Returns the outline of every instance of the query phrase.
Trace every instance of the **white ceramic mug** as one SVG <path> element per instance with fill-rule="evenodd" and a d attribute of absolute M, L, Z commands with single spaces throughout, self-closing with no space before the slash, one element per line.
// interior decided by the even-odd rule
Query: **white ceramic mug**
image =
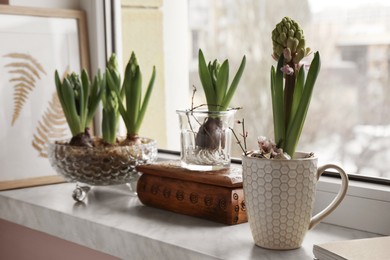
<path fill-rule="evenodd" d="M 305 158 L 306 154 L 297 152 L 295 158 L 291 160 L 287 160 L 267 159 L 243 156 L 242 160 L 243 172 L 243 186 L 248 219 L 254 240 L 257 245 L 264 248 L 284 250 L 299 248 L 307 231 L 312 228 L 333 211 L 336 209 L 345 196 L 348 186 L 348 176 L 340 167 L 330 164 L 317 168 L 317 157 Z M 340 174 L 342 182 L 338 194 L 332 202 L 323 210 L 314 216 L 312 216 L 317 181 L 322 174 L 326 169 L 334 169 Z"/>

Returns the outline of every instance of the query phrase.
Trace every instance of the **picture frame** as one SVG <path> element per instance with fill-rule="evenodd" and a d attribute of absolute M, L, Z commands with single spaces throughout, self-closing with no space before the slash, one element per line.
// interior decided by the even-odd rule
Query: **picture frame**
<path fill-rule="evenodd" d="M 0 5 L 0 69 L 0 190 L 12 189 L 64 182 L 63 178 L 56 174 L 47 157 L 47 142 L 71 137 L 70 132 L 57 97 L 54 79 L 54 73 L 56 69 L 63 77 L 70 72 L 80 73 L 82 69 L 89 70 L 88 36 L 87 31 L 86 16 L 83 11 L 75 10 L 27 7 Z"/>

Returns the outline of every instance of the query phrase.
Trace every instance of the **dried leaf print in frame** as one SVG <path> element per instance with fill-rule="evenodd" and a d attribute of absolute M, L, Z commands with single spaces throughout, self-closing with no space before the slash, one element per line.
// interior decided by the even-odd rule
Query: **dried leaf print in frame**
<path fill-rule="evenodd" d="M 17 7 L 0 5 L 0 139 L 0 190 L 26 187 L 60 182 L 64 180 L 51 168 L 47 155 L 47 142 L 69 138 L 70 134 L 55 91 L 54 73 L 56 69 L 64 76 L 71 71 L 80 72 L 82 68 L 89 70 L 85 16 L 82 11 L 70 10 Z"/>

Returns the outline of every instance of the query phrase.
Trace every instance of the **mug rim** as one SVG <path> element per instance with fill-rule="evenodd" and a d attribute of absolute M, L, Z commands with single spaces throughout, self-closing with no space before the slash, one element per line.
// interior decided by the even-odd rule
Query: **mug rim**
<path fill-rule="evenodd" d="M 314 154 L 312 157 L 304 157 L 310 154 L 310 152 L 306 152 L 298 151 L 299 152 L 295 152 L 295 154 L 294 158 L 287 160 L 289 159 L 269 159 L 265 158 L 253 157 L 246 155 L 243 152 L 242 157 L 242 159 L 246 158 L 247 159 L 261 160 L 278 161 L 276 162 L 285 161 L 301 161 L 314 160 L 319 158 Z M 258 150 L 254 150 L 250 152 L 258 152 Z"/>

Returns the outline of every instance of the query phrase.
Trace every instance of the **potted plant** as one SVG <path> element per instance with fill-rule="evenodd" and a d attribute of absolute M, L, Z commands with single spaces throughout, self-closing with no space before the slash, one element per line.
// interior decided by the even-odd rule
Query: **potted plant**
<path fill-rule="evenodd" d="M 157 158 L 157 145 L 155 140 L 136 136 L 132 133 L 123 138 L 116 136 L 120 112 L 125 122 L 135 117 L 141 119 L 137 123 L 137 131 L 141 124 L 153 86 L 155 74 L 155 68 L 141 110 L 130 105 L 140 99 L 142 90 L 140 69 L 133 52 L 127 66 L 124 80 L 122 85 L 115 54 L 113 54 L 108 62 L 106 70 L 102 76 L 100 72 L 95 76 L 92 85 L 85 70 L 82 71 L 81 80 L 75 72 L 61 81 L 56 71 L 55 80 L 58 94 L 64 113 L 73 136 L 70 141 L 58 141 L 53 144 L 49 144 L 49 157 L 51 164 L 59 174 L 63 175 L 68 181 L 84 183 L 91 185 L 111 185 L 129 183 L 138 177 L 135 166 L 141 164 L 152 162 Z M 103 102 L 102 137 L 92 137 L 88 127 L 91 122 L 100 100 Z M 137 77 L 133 78 L 133 70 L 128 68 L 135 68 Z M 127 109 L 122 102 L 125 98 Z M 75 189 L 78 193 L 82 191 Z"/>
<path fill-rule="evenodd" d="M 202 109 L 203 105 L 192 107 L 188 110 L 181 110 L 177 111 L 180 120 L 181 130 L 181 162 L 184 167 L 195 170 L 214 170 L 229 167 L 230 163 L 230 134 L 229 127 L 233 124 L 235 110 L 228 107 L 237 88 L 245 67 L 246 61 L 245 55 L 232 81 L 229 86 L 229 61 L 226 59 L 221 65 L 217 60 L 206 62 L 204 55 L 200 48 L 198 59 L 198 70 L 200 79 L 205 95 L 207 103 L 207 109 Z"/>
<path fill-rule="evenodd" d="M 152 92 L 156 74 L 155 66 L 153 69 L 152 74 L 145 93 L 144 99 L 142 101 L 142 74 L 136 57 L 134 52 L 132 52 L 130 59 L 126 67 L 124 82 L 121 89 L 117 86 L 119 82 L 115 73 L 108 69 L 106 70 L 108 86 L 110 90 L 114 93 L 118 101 L 118 108 L 126 127 L 127 131 L 126 139 L 122 140 L 122 145 L 132 145 L 142 143 L 149 143 L 151 140 L 139 137 L 139 132 Z M 123 95 L 125 99 L 123 102 Z"/>
<path fill-rule="evenodd" d="M 256 245 L 266 248 L 283 250 L 299 248 L 306 232 L 317 224 L 337 207 L 346 194 L 348 183 L 348 177 L 342 169 L 335 165 L 327 165 L 317 168 L 317 157 L 312 153 L 295 152 L 305 120 L 313 90 L 320 68 L 320 53 L 315 52 L 306 76 L 305 66 L 301 65 L 301 60 L 310 54 L 310 49 L 305 47 L 305 40 L 303 31 L 298 23 L 285 16 L 272 32 L 273 52 L 273 58 L 278 61 L 276 69 L 272 65 L 271 72 L 271 91 L 275 142 L 263 137 L 258 139 L 259 149 L 255 151 L 245 151 L 242 157 L 243 177 L 243 186 L 248 217 L 253 237 Z M 325 170 L 330 168 L 337 170 L 342 178 L 342 186 L 337 196 L 326 209 L 312 217 L 316 185 L 317 180 Z M 246 137 L 245 130 L 242 136 Z"/>

